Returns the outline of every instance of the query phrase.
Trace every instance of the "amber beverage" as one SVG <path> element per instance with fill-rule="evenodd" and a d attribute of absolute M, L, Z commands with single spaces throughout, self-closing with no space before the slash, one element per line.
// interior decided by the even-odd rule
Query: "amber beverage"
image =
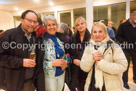
<path fill-rule="evenodd" d="M 35 60 L 36 59 L 36 55 L 33 51 L 31 54 L 30 52 L 30 57 L 28 58 Z"/>

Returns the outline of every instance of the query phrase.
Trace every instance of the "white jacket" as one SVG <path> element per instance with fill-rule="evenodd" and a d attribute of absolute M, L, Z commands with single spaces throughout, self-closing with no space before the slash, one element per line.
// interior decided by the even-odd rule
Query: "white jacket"
<path fill-rule="evenodd" d="M 128 65 L 127 60 L 121 48 L 114 43 L 114 46 L 110 47 L 105 51 L 105 54 L 104 52 L 105 48 L 105 46 L 101 46 L 101 44 L 97 51 L 101 52 L 102 53 L 104 53 L 104 55 L 104 59 L 100 60 L 96 66 L 95 62 L 96 61 L 94 61 L 92 56 L 96 51 L 94 48 L 94 44 L 95 46 L 96 44 L 92 38 L 90 41 L 90 46 L 88 46 L 86 47 L 83 55 L 81 61 L 80 66 L 83 71 L 88 72 L 88 76 L 86 80 L 85 89 L 85 91 L 88 91 L 91 80 L 93 67 L 93 64 L 95 64 L 95 79 L 97 84 L 95 84 L 95 87 L 101 88 L 99 87 L 103 86 L 103 80 L 104 80 L 106 91 L 123 91 L 123 87 L 122 74 L 127 68 Z M 104 39 L 101 43 L 102 44 L 106 44 L 108 40 Z"/>

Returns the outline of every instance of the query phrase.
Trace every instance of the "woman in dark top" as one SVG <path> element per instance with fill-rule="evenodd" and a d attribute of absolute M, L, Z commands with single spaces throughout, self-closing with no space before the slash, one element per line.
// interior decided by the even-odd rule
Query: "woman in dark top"
<path fill-rule="evenodd" d="M 87 77 L 87 73 L 81 70 L 80 67 L 80 61 L 82 56 L 84 52 L 85 47 L 88 42 L 90 38 L 90 33 L 87 28 L 87 24 L 85 19 L 84 18 L 80 16 L 80 17 L 77 18 L 75 22 L 75 27 L 77 31 L 77 33 L 76 34 L 72 36 L 71 42 L 72 43 L 70 44 L 75 46 L 71 46 L 71 51 L 70 55 L 72 60 L 71 69 L 71 86 L 70 84 L 71 91 L 73 91 L 74 88 L 74 91 L 76 87 L 78 91 L 84 91 L 84 87 L 86 78 Z"/>

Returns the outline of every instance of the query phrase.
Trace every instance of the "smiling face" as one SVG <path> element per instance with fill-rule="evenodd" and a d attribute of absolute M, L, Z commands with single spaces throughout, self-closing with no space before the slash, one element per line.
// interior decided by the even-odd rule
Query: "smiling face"
<path fill-rule="evenodd" d="M 84 32 L 86 30 L 87 26 L 85 22 L 81 20 L 79 21 L 78 21 L 76 25 L 76 29 L 80 32 Z"/>
<path fill-rule="evenodd" d="M 87 27 L 87 25 L 85 19 L 82 17 L 78 17 L 75 21 L 75 27 L 78 32 L 79 30 L 79 33 L 85 32 Z"/>
<path fill-rule="evenodd" d="M 28 34 L 34 31 L 37 25 L 37 16 L 32 12 L 28 12 L 23 20 L 22 18 L 21 21 L 22 28 L 24 31 L 24 32 Z"/>
<path fill-rule="evenodd" d="M 93 40 L 97 42 L 99 42 L 103 41 L 106 36 L 106 32 L 104 31 L 105 27 L 104 26 L 102 27 L 98 25 L 94 25 L 92 29 L 92 34 L 91 32 Z"/>
<path fill-rule="evenodd" d="M 46 26 L 47 32 L 51 35 L 55 35 L 57 31 L 57 25 L 55 21 L 51 20 L 46 20 Z"/>

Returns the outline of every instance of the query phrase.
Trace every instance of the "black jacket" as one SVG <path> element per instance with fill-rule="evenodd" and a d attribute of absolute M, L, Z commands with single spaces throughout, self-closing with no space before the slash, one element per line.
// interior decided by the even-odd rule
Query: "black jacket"
<path fill-rule="evenodd" d="M 80 40 L 80 35 L 78 31 L 77 32 L 76 34 L 72 36 L 71 41 L 71 45 L 75 44 L 73 45 L 75 45 L 75 49 L 74 47 L 72 48 L 71 49 L 70 56 L 72 60 L 73 63 L 74 58 L 75 59 L 77 59 L 81 60 L 81 58 L 84 52 L 85 47 L 88 43 L 91 37 L 91 35 L 89 31 L 88 30 L 87 28 L 85 34 L 82 44 Z M 84 79 L 85 77 L 86 79 L 87 73 L 85 73 L 79 68 L 81 67 L 79 67 L 72 63 L 72 64 L 71 65 L 71 77 L 72 81 L 71 79 L 71 85 L 70 85 L 72 88 L 77 87 L 82 87 L 80 88 L 84 87 L 84 84 L 81 83 L 81 81 L 79 81 L 79 77 L 80 79 L 79 75 L 80 73 L 80 77 L 81 75 Z M 84 80 L 83 83 L 85 82 Z M 82 74 L 83 73 L 85 74 Z"/>
<path fill-rule="evenodd" d="M 21 90 L 23 87 L 25 76 L 25 72 L 26 68 L 24 67 L 23 66 L 23 59 L 25 58 L 29 58 L 30 51 L 28 51 L 29 48 L 30 47 L 22 49 L 24 48 L 20 46 L 18 46 L 19 44 L 24 45 L 22 44 L 27 44 L 29 43 L 27 38 L 26 38 L 25 34 L 22 29 L 21 26 L 21 25 L 16 28 L 11 29 L 6 31 L 0 38 L 0 88 L 8 90 Z M 32 37 L 36 38 L 36 36 L 34 32 L 32 33 Z M 10 47 L 7 46 L 10 44 Z"/>
<path fill-rule="evenodd" d="M 128 19 L 126 22 L 121 24 L 118 29 L 117 31 L 116 40 L 123 44 L 122 48 L 124 49 L 131 50 L 136 49 L 136 26 L 135 29 L 129 21 Z M 125 43 L 129 44 L 133 44 L 134 48 L 133 49 L 131 45 L 130 49 L 128 44 L 128 46 L 125 45 Z"/>

